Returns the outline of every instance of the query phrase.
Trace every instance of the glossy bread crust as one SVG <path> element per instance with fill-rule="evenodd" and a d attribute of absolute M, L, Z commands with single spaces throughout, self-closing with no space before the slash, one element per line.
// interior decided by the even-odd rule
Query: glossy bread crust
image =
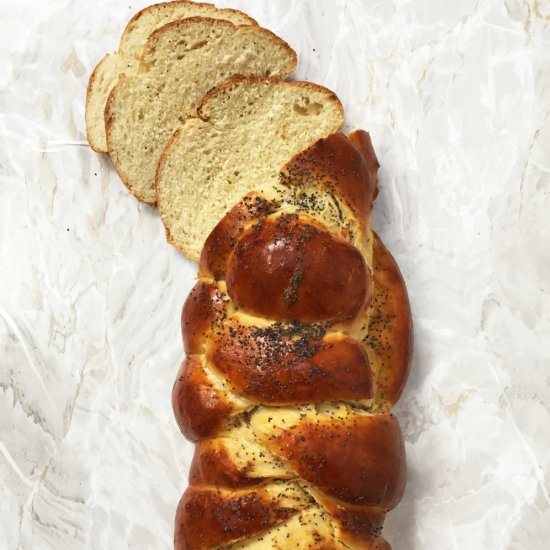
<path fill-rule="evenodd" d="M 393 415 L 382 415 L 368 416 L 358 415 L 351 418 L 343 419 L 331 418 L 313 423 L 308 420 L 301 421 L 290 429 L 269 437 L 266 443 L 267 447 L 277 455 L 286 460 L 299 475 L 326 494 L 344 502 L 359 506 L 379 508 L 388 511 L 394 508 L 402 497 L 405 486 L 405 450 L 399 424 Z"/>
<path fill-rule="evenodd" d="M 248 226 L 252 222 L 260 220 L 276 211 L 280 205 L 274 201 L 269 201 L 256 194 L 251 193 L 229 211 L 215 227 L 205 242 L 199 262 L 199 274 L 203 277 L 210 277 L 217 280 L 225 279 L 226 273 L 227 261 L 236 244 Z"/>
<path fill-rule="evenodd" d="M 378 392 L 378 399 L 392 405 L 397 402 L 403 390 L 409 375 L 413 341 L 412 315 L 405 283 L 397 263 L 378 236 L 374 234 L 373 260 L 374 292 L 369 323 L 369 332 L 364 341 L 371 366 L 377 380 Z"/>
<path fill-rule="evenodd" d="M 296 320 L 303 323 L 325 321 L 337 322 L 353 319 L 370 298 L 370 274 L 363 257 L 357 248 L 331 234 L 303 215 L 293 214 L 284 214 L 274 218 L 270 217 L 254 225 L 242 235 L 228 259 L 226 278 L 228 293 L 238 307 L 251 314 L 277 320 Z"/>
<path fill-rule="evenodd" d="M 209 379 L 200 359 L 191 355 L 184 360 L 172 391 L 172 404 L 177 423 L 184 436 L 191 441 L 196 441 L 201 438 L 213 435 L 223 422 L 233 411 L 233 407 L 224 393 L 215 387 Z"/>
<path fill-rule="evenodd" d="M 225 305 L 226 297 L 217 284 L 211 281 L 205 280 L 199 280 L 193 288 L 186 301 L 182 310 L 181 323 L 184 349 L 187 354 L 197 354 L 205 352 L 206 338 L 214 326 L 220 322 L 225 315 Z"/>
<path fill-rule="evenodd" d="M 182 325 L 187 359 L 174 387 L 173 400 L 177 421 L 186 437 L 197 442 L 187 490 L 180 504 L 176 520 L 176 550 L 191 548 L 246 548 L 248 543 L 273 540 L 277 548 L 287 543 L 302 549 L 344 549 L 392 550 L 381 534 L 386 513 L 398 504 L 406 484 L 405 448 L 398 422 L 389 412 L 401 393 L 408 375 L 412 338 L 411 313 L 404 281 L 394 259 L 370 228 L 370 213 L 377 190 L 377 162 L 368 133 L 357 131 L 348 137 L 338 133 L 318 142 L 290 161 L 281 173 L 282 192 L 276 201 L 251 192 L 219 222 L 205 243 L 199 267 L 199 279 L 183 308 Z M 335 224 L 325 211 L 306 208 L 296 197 L 313 189 L 328 197 L 342 220 Z"/>
<path fill-rule="evenodd" d="M 291 517 L 296 512 L 292 508 L 280 506 L 274 498 L 261 489 L 239 493 L 222 493 L 216 490 L 208 489 L 202 489 L 191 487 L 184 495 L 178 507 L 176 514 L 175 546 L 176 550 L 200 550 L 213 548 L 253 536 L 281 523 Z"/>
<path fill-rule="evenodd" d="M 338 526 L 340 533 L 341 540 L 352 548 L 368 548 L 374 550 L 391 550 L 391 546 L 388 543 L 381 535 L 385 518 L 386 511 L 380 508 L 355 506 L 349 505 L 345 507 L 341 506 L 339 501 L 327 496 L 318 494 L 317 497 L 324 508 L 334 519 L 334 523 Z"/>
<path fill-rule="evenodd" d="M 341 133 L 335 134 L 320 140 L 307 150 L 297 155 L 287 163 L 281 173 L 281 182 L 289 187 L 306 187 L 313 184 L 322 188 L 324 193 L 332 194 L 341 197 L 357 218 L 365 223 L 369 219 L 378 184 L 377 173 L 379 165 L 368 133 L 358 130 L 347 136 Z"/>
<path fill-rule="evenodd" d="M 356 130 L 348 135 L 349 140 L 353 143 L 356 148 L 361 154 L 365 162 L 366 168 L 368 174 L 369 190 L 369 194 L 371 201 L 371 207 L 378 194 L 378 181 L 377 172 L 380 166 L 369 133 L 362 130 Z"/>
<path fill-rule="evenodd" d="M 240 468 L 236 466 L 222 441 L 218 439 L 208 439 L 203 441 L 198 442 L 190 469 L 189 478 L 189 484 L 196 486 L 212 486 L 231 489 L 244 488 L 258 484 L 258 478 L 249 476 L 246 468 Z"/>
<path fill-rule="evenodd" d="M 216 342 L 207 356 L 212 365 L 224 375 L 236 392 L 256 402 L 281 405 L 336 400 L 355 400 L 366 399 L 372 397 L 373 383 L 367 355 L 363 347 L 353 339 L 343 336 L 322 336 L 322 330 L 307 331 L 299 325 L 284 327 L 275 323 L 268 328 L 250 327 L 231 328 Z"/>

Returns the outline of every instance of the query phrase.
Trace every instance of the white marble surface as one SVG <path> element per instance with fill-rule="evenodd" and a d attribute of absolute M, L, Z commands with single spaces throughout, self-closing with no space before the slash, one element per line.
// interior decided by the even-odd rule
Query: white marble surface
<path fill-rule="evenodd" d="M 386 534 L 396 550 L 545 550 L 550 541 L 550 0 L 220 0 L 219 5 L 241 8 L 289 40 L 300 53 L 299 77 L 323 83 L 338 92 L 346 107 L 348 126 L 370 129 L 380 159 L 382 192 L 376 207 L 375 224 L 400 262 L 407 280 L 415 315 L 416 343 L 412 378 L 398 409 L 407 439 L 409 482 L 403 503 L 388 519 Z M 107 161 L 84 144 L 83 102 L 88 74 L 103 53 L 114 48 L 126 19 L 146 2 L 129 0 L 0 0 L 0 546 L 1 550 L 171 549 L 173 512 L 184 485 L 192 447 L 181 438 L 172 418 L 168 394 L 182 353 L 178 326 L 181 303 L 193 283 L 194 267 L 166 244 L 157 214 L 128 195 Z"/>

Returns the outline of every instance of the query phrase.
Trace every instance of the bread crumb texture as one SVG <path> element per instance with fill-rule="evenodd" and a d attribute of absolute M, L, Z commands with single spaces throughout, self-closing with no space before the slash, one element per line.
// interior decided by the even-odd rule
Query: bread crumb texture
<path fill-rule="evenodd" d="M 295 54 L 286 43 L 270 32 L 257 26 L 235 26 L 231 22 L 202 18 L 191 18 L 168 24 L 151 35 L 142 56 L 138 74 L 121 78 L 111 93 L 105 112 L 108 148 L 115 168 L 132 193 L 145 202 L 153 204 L 155 200 L 155 177 L 158 160 L 165 143 L 189 116 L 195 115 L 203 97 L 209 90 L 236 74 L 253 75 L 272 75 L 285 78 L 293 72 L 296 62 Z"/>
<path fill-rule="evenodd" d="M 337 97 L 326 88 L 306 82 L 286 82 L 272 78 L 250 78 L 236 77 L 207 94 L 199 110 L 200 116 L 188 119 L 166 147 L 160 162 L 157 177 L 157 198 L 161 216 L 171 242 L 190 258 L 197 259 L 208 234 L 228 210 L 249 192 L 258 192 L 267 198 L 277 196 L 281 167 L 293 156 L 320 139 L 338 131 L 343 122 L 343 108 Z"/>
<path fill-rule="evenodd" d="M 128 75 L 135 74 L 138 70 L 140 58 L 148 38 L 155 30 L 169 23 L 181 19 L 200 16 L 215 19 L 221 19 L 229 21 L 236 25 L 256 25 L 255 21 L 247 15 L 237 10 L 231 9 L 218 9 L 213 4 L 192 2 L 185 0 L 177 0 L 172 2 L 165 2 L 146 7 L 135 15 L 128 23 L 122 35 L 118 51 L 107 55 L 98 63 L 90 78 L 87 91 L 85 114 L 88 140 L 93 149 L 97 152 L 107 152 L 107 146 L 104 117 L 105 107 L 109 96 L 122 74 Z"/>

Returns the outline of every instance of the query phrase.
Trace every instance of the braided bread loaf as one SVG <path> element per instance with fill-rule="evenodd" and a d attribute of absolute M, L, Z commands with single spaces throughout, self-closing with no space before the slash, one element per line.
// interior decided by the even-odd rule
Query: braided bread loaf
<path fill-rule="evenodd" d="M 370 227 L 370 212 L 376 193 L 378 164 L 367 132 L 359 131 L 348 136 L 334 133 L 293 158 L 281 172 L 278 197 L 249 194 L 220 221 L 205 243 L 200 261 L 198 281 L 183 307 L 182 322 L 186 355 L 172 393 L 176 418 L 184 436 L 197 443 L 187 490 L 177 508 L 175 550 L 223 548 L 336 549 L 391 549 L 381 535 L 385 513 L 398 504 L 405 486 L 405 453 L 400 427 L 389 411 L 399 397 L 407 378 L 411 345 L 411 318 L 405 286 L 397 265 Z"/>

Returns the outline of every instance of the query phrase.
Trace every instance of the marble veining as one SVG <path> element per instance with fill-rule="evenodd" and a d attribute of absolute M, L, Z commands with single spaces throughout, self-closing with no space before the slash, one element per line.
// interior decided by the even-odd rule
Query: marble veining
<path fill-rule="evenodd" d="M 381 163 L 381 192 L 376 205 L 375 226 L 397 258 L 407 280 L 414 312 L 416 339 L 412 377 L 397 411 L 406 436 L 410 479 L 403 502 L 388 518 L 386 533 L 395 550 L 545 550 L 550 539 L 550 0 L 219 0 L 218 5 L 244 9 L 264 25 L 286 38 L 300 53 L 299 78 L 320 82 L 337 92 L 346 107 L 347 128 L 362 127 L 370 131 Z M 170 390 L 182 353 L 179 331 L 180 306 L 193 283 L 195 267 L 167 245 L 156 211 L 135 201 L 120 183 L 107 158 L 96 155 L 86 144 L 83 105 L 88 74 L 103 54 L 114 49 L 127 18 L 148 2 L 129 0 L 2 0 L 0 23 L 0 548 L 6 550 L 171 549 L 173 512 L 184 487 L 192 449 L 177 432 L 170 407 Z"/>

